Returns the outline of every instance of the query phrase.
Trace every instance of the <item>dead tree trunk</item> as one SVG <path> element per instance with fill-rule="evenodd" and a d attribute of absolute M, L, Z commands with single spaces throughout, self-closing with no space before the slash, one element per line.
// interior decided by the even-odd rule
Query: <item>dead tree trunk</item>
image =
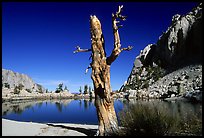
<path fill-rule="evenodd" d="M 74 53 L 79 52 L 83 52 L 92 51 L 92 62 L 88 68 L 92 68 L 92 72 L 91 77 L 93 81 L 94 86 L 95 98 L 95 105 L 96 107 L 99 124 L 99 134 L 100 136 L 109 135 L 113 133 L 117 133 L 118 129 L 118 124 L 116 115 L 114 107 L 114 101 L 111 92 L 112 92 L 110 82 L 110 66 L 111 64 L 118 56 L 123 50 L 130 50 L 133 48 L 129 45 L 128 48 L 123 48 L 121 49 L 120 39 L 118 31 L 119 26 L 116 24 L 120 22 L 115 19 L 118 19 L 125 20 L 125 16 L 121 16 L 121 10 L 123 6 L 119 6 L 119 10 L 115 13 L 117 14 L 112 14 L 113 31 L 114 37 L 114 48 L 110 56 L 106 58 L 106 53 L 104 49 L 104 40 L 102 32 L 101 24 L 97 17 L 94 15 L 95 16 L 90 16 L 90 21 L 91 41 L 92 45 L 91 49 L 82 49 L 78 46 Z"/>

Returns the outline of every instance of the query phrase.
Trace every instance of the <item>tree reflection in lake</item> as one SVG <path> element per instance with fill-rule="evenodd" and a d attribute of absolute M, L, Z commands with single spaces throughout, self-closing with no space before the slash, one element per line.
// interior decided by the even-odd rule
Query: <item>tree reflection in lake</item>
<path fill-rule="evenodd" d="M 25 109 L 29 109 L 33 108 L 34 104 L 35 105 L 39 103 L 36 101 L 25 100 L 23 101 L 19 101 L 3 102 L 2 105 L 2 115 L 6 116 L 5 115 L 15 112 L 13 113 L 17 113 L 21 114 Z M 39 102 L 41 102 L 40 100 Z"/>
<path fill-rule="evenodd" d="M 48 122 L 75 123 L 94 124 L 98 124 L 98 122 L 96 114 L 96 109 L 94 103 L 94 99 L 76 99 L 78 100 L 70 99 L 52 100 L 54 99 L 50 100 L 40 100 L 18 101 L 6 102 L 2 103 L 2 118 L 5 118 L 15 120 L 23 121 L 44 122 Z M 125 99 L 116 99 L 114 103 L 114 105 L 117 115 L 124 108 L 128 108 L 129 105 L 137 103 L 152 105 L 155 105 L 160 108 L 165 108 L 169 109 L 169 114 L 183 116 L 191 113 L 200 117 L 202 117 L 202 104 L 194 104 L 182 102 L 166 102 L 158 100 L 140 101 L 142 100 L 131 99 L 128 101 Z"/>
<path fill-rule="evenodd" d="M 18 114 L 22 114 L 23 110 L 24 109 L 19 108 L 19 106 L 18 105 L 14 105 L 13 108 L 14 113 Z"/>
<path fill-rule="evenodd" d="M 41 108 L 43 104 L 42 100 L 41 102 L 35 104 L 39 107 L 37 108 Z"/>
<path fill-rule="evenodd" d="M 89 100 L 89 106 L 91 106 L 93 99 L 91 97 Z"/>
<path fill-rule="evenodd" d="M 55 102 L 55 104 L 59 112 L 62 112 L 62 104 L 59 102 Z"/>
<path fill-rule="evenodd" d="M 79 103 L 80 109 L 82 106 L 81 107 L 82 103 L 82 102 L 80 98 Z"/>
<path fill-rule="evenodd" d="M 88 107 L 88 102 L 85 98 L 84 100 L 84 109 L 86 110 Z"/>

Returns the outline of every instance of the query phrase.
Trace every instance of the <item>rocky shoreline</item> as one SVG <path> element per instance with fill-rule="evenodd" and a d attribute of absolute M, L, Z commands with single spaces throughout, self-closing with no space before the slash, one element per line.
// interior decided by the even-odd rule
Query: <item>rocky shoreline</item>
<path fill-rule="evenodd" d="M 183 100 L 195 102 L 202 102 L 202 65 L 197 64 L 199 65 L 190 65 L 170 73 L 159 79 L 159 80 L 152 84 L 147 88 L 145 88 L 137 90 L 127 90 L 127 93 L 129 93 L 129 98 L 133 98 L 135 97 L 139 99 L 150 99 L 179 100 Z"/>
<path fill-rule="evenodd" d="M 63 91 L 59 93 L 52 92 L 44 93 L 32 92 L 30 93 L 25 90 L 26 89 L 21 90 L 19 94 L 14 94 L 13 90 L 11 87 L 10 89 L 6 88 L 2 88 L 2 102 L 12 101 L 23 100 L 36 100 L 36 99 L 38 100 L 43 99 L 41 100 L 46 99 L 89 99 L 90 97 L 90 95 L 89 94 L 83 95 L 85 94 L 73 94 L 67 91 Z M 92 98 L 94 98 L 94 94 L 92 94 Z"/>

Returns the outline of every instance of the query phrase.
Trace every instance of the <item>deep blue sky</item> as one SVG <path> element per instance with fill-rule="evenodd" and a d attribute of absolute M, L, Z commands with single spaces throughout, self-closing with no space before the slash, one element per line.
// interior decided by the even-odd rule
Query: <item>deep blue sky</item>
<path fill-rule="evenodd" d="M 62 82 L 66 85 L 71 92 L 78 92 L 80 86 L 84 86 L 85 84 L 92 85 L 92 81 L 90 76 L 91 70 L 85 75 L 85 70 L 91 61 L 89 59 L 90 53 L 82 53 L 72 54 L 78 44 L 83 48 L 91 48 L 89 19 L 90 15 L 96 15 L 99 19 L 101 21 L 103 33 L 105 38 L 105 46 L 108 57 L 113 49 L 113 40 L 111 14 L 117 10 L 119 5 L 124 4 L 123 14 L 128 16 L 126 21 L 122 22 L 123 26 L 119 31 L 120 34 L 122 47 L 127 47 L 129 44 L 135 47 L 129 52 L 124 51 L 111 66 L 111 84 L 113 90 L 119 89 L 121 86 L 127 79 L 132 69 L 135 58 L 144 47 L 151 43 L 156 43 L 163 30 L 166 31 L 171 22 L 172 16 L 176 14 L 186 14 L 199 3 L 193 2 L 128 2 L 124 3 L 112 2 L 96 2 L 92 3 L 84 2 L 78 2 L 74 3 L 68 2 L 29 2 L 25 3 L 19 2 L 2 2 L 2 67 L 17 72 L 27 74 L 36 82 L 51 90 L 55 90 L 58 84 Z"/>

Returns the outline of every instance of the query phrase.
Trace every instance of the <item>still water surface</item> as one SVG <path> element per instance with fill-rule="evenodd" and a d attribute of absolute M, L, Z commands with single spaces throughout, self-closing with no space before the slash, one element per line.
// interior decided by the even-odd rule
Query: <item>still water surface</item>
<path fill-rule="evenodd" d="M 6 102 L 2 103 L 2 118 L 14 120 L 18 121 L 39 122 L 46 123 L 50 122 L 55 123 L 69 123 L 92 124 L 98 124 L 95 106 L 94 105 L 94 100 L 84 99 L 77 100 L 71 99 L 68 99 L 64 100 L 50 100 L 24 101 L 20 101 Z M 119 114 L 119 112 L 128 107 L 128 105 L 136 103 L 148 104 L 150 105 L 154 104 L 158 106 L 159 107 L 163 107 L 168 108 L 170 112 L 168 113 L 173 114 L 181 115 L 188 114 L 194 114 L 200 117 L 202 116 L 202 104 L 194 104 L 183 102 L 166 102 L 157 100 L 147 101 L 139 101 L 135 99 L 130 99 L 130 101 L 128 101 L 124 99 L 118 99 L 114 101 L 114 106 L 116 111 L 117 117 Z"/>

